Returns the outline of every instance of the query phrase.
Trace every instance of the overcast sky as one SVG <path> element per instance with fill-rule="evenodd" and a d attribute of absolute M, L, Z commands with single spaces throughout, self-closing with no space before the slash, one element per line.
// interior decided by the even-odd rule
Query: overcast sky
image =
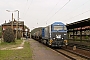
<path fill-rule="evenodd" d="M 90 18 L 90 0 L 0 0 L 0 24 L 3 24 L 5 21 L 6 19 L 6 22 L 9 22 L 9 20 L 12 20 L 12 15 L 11 17 L 12 12 L 8 12 L 5 10 L 16 11 L 14 10 L 19 10 L 20 14 L 20 21 L 24 21 L 26 26 L 30 28 L 31 30 L 37 27 L 40 27 L 50 25 L 51 23 L 59 21 L 65 23 L 63 24 L 69 23 L 67 24 L 74 22 L 89 18 Z M 13 12 L 15 20 L 16 19 L 17 19 L 18 12 L 17 14 L 17 12 Z"/>

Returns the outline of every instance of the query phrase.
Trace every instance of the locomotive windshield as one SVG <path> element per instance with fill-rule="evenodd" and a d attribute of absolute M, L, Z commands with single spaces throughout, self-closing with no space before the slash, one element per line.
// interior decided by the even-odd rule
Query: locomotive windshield
<path fill-rule="evenodd" d="M 56 31 L 60 30 L 63 30 L 63 26 L 57 25 L 58 26 L 54 26 L 54 30 L 58 30 Z"/>
<path fill-rule="evenodd" d="M 64 26 L 64 30 L 67 30 L 66 26 Z"/>

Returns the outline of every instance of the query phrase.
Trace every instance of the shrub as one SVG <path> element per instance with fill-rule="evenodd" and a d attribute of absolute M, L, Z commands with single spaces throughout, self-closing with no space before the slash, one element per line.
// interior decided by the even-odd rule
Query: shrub
<path fill-rule="evenodd" d="M 15 38 L 13 30 L 9 27 L 7 27 L 7 28 L 4 32 L 3 36 L 4 42 L 9 42 L 7 43 L 14 42 L 15 42 Z"/>

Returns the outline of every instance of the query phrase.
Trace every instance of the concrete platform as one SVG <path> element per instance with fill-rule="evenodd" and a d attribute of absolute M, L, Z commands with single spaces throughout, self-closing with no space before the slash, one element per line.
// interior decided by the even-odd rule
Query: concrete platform
<path fill-rule="evenodd" d="M 32 55 L 33 60 L 71 60 L 61 54 L 59 54 L 53 50 L 42 44 L 37 41 L 33 40 L 34 39 L 29 39 L 31 47 L 33 51 L 33 57 Z"/>

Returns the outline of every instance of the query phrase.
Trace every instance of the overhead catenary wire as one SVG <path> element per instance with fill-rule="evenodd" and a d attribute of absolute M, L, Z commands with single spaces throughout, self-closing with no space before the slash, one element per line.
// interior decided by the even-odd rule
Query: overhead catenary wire
<path fill-rule="evenodd" d="M 70 15 L 71 14 L 82 7 L 84 5 L 89 1 L 90 1 L 90 0 L 87 1 L 83 3 L 83 4 L 76 8 L 72 11 L 60 18 L 60 19 L 65 17 L 66 16 Z"/>
<path fill-rule="evenodd" d="M 88 10 L 86 11 L 81 13 L 70 18 L 69 19 L 75 18 L 76 17 L 86 13 L 90 11 L 90 10 Z M 68 19 L 67 19 L 67 20 L 68 20 Z"/>
<path fill-rule="evenodd" d="M 50 18 L 46 20 L 46 24 L 47 22 L 47 21 L 53 17 L 55 15 L 67 5 L 71 0 L 70 0 L 64 4 L 60 9 L 53 14 Z"/>
<path fill-rule="evenodd" d="M 31 3 L 30 3 L 28 8 L 27 9 L 25 14 L 24 15 L 24 19 L 26 17 L 27 13 L 30 8 L 31 4 L 32 4 L 33 0 L 31 0 Z M 27 1 L 28 1 L 29 0 L 27 0 Z"/>
<path fill-rule="evenodd" d="M 24 10 L 23 14 L 23 18 L 26 12 L 26 8 L 28 3 L 28 0 L 27 0 L 24 7 L 23 12 Z"/>
<path fill-rule="evenodd" d="M 57 2 L 55 6 L 51 9 L 50 13 L 46 15 L 48 16 L 45 17 L 45 21 L 46 19 L 51 13 L 58 4 L 58 3 L 61 1 Z"/>

